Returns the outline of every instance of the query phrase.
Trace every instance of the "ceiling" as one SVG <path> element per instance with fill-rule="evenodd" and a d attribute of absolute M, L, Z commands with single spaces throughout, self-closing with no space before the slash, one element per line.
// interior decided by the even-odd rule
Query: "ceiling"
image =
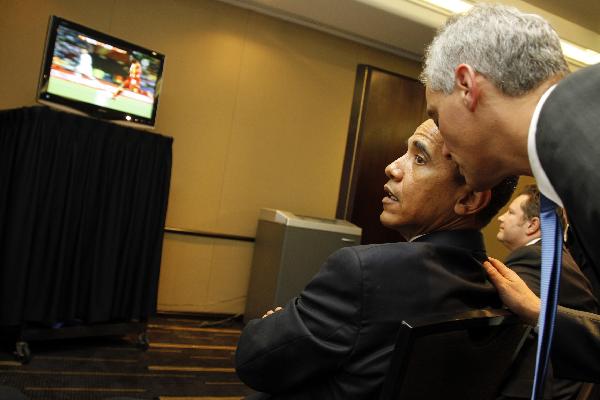
<path fill-rule="evenodd" d="M 525 2 L 545 10 L 592 31 L 600 34 L 600 1 L 596 0 L 571 0 L 567 1 L 563 0 L 524 0 Z"/>
<path fill-rule="evenodd" d="M 227 3 L 320 30 L 396 54 L 411 59 L 420 61 L 424 50 L 433 38 L 435 31 L 446 19 L 445 15 L 417 4 L 412 0 L 220 0 Z M 600 0 L 500 0 L 504 3 L 515 6 L 527 12 L 536 12 L 548 19 L 563 38 L 600 52 Z"/>

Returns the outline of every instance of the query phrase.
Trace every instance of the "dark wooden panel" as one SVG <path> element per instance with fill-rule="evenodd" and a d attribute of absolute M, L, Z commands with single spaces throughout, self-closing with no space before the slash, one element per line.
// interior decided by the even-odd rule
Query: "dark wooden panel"
<path fill-rule="evenodd" d="M 345 218 L 363 229 L 362 243 L 382 243 L 403 240 L 397 233 L 382 226 L 378 220 L 382 209 L 381 200 L 384 194 L 383 186 L 387 180 L 384 170 L 389 163 L 402 155 L 406 150 L 406 141 L 416 128 L 425 118 L 426 106 L 424 88 L 418 81 L 369 66 L 358 65 L 357 76 L 341 185 L 336 218 Z"/>

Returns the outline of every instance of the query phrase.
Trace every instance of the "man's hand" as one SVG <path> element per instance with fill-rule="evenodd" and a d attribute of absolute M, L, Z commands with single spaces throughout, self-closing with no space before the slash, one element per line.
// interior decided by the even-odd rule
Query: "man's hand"
<path fill-rule="evenodd" d="M 507 307 L 530 325 L 536 326 L 540 310 L 540 299 L 531 291 L 523 280 L 513 271 L 504 265 L 503 263 L 496 259 L 488 257 L 489 261 L 484 261 L 483 266 L 487 273 L 489 278 L 496 288 L 502 301 Z"/>
<path fill-rule="evenodd" d="M 282 307 L 277 307 L 273 310 L 269 310 L 261 317 L 264 318 L 273 314 L 278 311 L 282 310 Z"/>

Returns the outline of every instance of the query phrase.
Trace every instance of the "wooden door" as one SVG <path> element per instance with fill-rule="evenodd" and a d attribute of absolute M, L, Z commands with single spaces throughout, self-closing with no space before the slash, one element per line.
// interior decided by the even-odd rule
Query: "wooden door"
<path fill-rule="evenodd" d="M 388 180 L 383 170 L 389 163 L 402 155 L 406 150 L 406 142 L 418 125 L 426 119 L 426 110 L 425 91 L 423 85 L 416 80 L 366 65 L 358 65 L 348 137 L 337 209 L 336 218 L 345 219 L 362 228 L 362 244 L 392 242 L 403 240 L 398 233 L 382 226 L 379 220 L 379 216 L 382 210 L 383 186 Z"/>

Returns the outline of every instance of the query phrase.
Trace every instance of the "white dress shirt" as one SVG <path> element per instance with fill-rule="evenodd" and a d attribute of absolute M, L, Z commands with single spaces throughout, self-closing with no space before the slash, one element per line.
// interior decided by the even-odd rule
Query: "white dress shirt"
<path fill-rule="evenodd" d="M 543 105 L 552 91 L 555 89 L 556 85 L 552 85 L 541 97 L 536 107 L 530 123 L 528 134 L 527 147 L 530 166 L 540 192 L 559 206 L 563 207 L 562 201 L 556 192 L 541 165 L 537 152 L 536 141 L 537 125 L 540 113 Z"/>

